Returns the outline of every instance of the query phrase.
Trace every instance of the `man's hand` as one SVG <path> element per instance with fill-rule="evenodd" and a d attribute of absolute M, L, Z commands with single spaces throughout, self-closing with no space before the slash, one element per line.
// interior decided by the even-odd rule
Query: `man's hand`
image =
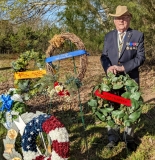
<path fill-rule="evenodd" d="M 123 66 L 118 66 L 114 65 L 114 69 L 115 68 L 117 72 L 124 72 L 125 70 L 124 66 L 122 65 Z"/>
<path fill-rule="evenodd" d="M 111 66 L 107 69 L 107 73 L 110 72 L 114 73 L 112 74 L 117 74 L 119 72 L 124 72 L 125 70 L 124 66 L 120 66 L 114 65 L 112 66 Z"/>
<path fill-rule="evenodd" d="M 112 72 L 113 74 L 117 74 L 117 72 L 114 66 L 110 66 L 107 70 L 107 74 L 108 72 Z"/>

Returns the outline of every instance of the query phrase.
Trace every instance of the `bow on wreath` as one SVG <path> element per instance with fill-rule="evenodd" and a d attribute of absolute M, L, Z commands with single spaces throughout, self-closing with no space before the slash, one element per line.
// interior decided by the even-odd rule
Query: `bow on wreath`
<path fill-rule="evenodd" d="M 6 95 L 2 94 L 0 97 L 0 101 L 2 102 L 2 107 L 1 105 L 0 111 L 4 111 L 6 109 L 8 111 L 12 110 L 11 109 L 12 103 L 13 105 L 13 101 L 10 96 L 11 95 Z"/>

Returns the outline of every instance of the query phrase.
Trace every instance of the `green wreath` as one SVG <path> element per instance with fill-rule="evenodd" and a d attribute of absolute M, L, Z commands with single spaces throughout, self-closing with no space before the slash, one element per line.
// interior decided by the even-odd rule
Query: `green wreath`
<path fill-rule="evenodd" d="M 45 55 L 42 54 L 38 52 L 34 52 L 32 49 L 31 51 L 27 51 L 21 54 L 20 55 L 18 59 L 16 61 L 12 62 L 12 65 L 14 72 L 18 72 L 31 71 L 45 68 Z M 40 79 L 41 78 L 37 78 L 33 79 L 19 79 L 14 81 L 14 84 L 15 86 L 18 90 L 24 97 L 24 100 L 28 100 L 31 97 L 35 95 L 39 92 L 37 87 L 35 87 L 36 81 L 37 83 Z"/>
<path fill-rule="evenodd" d="M 108 73 L 108 77 L 104 77 L 102 83 L 101 83 L 94 87 L 93 91 L 92 92 L 92 99 L 89 100 L 88 105 L 92 108 L 93 114 L 95 114 L 100 121 L 106 122 L 108 126 L 113 127 L 117 125 L 121 127 L 130 126 L 135 123 L 138 123 L 140 119 L 141 111 L 142 113 L 143 100 L 141 96 L 141 92 L 139 91 L 139 87 L 137 83 L 126 74 L 127 75 L 121 75 L 117 76 L 111 73 Z M 106 100 L 99 97 L 94 94 L 96 90 L 108 92 L 118 95 L 125 98 L 130 99 L 131 103 L 131 107 L 127 106 Z"/>

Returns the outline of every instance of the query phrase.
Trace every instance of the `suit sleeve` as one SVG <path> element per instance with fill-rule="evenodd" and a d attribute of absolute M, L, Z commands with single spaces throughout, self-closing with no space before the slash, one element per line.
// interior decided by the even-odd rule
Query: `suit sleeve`
<path fill-rule="evenodd" d="M 106 35 L 104 41 L 104 46 L 102 54 L 100 58 L 102 66 L 105 72 L 107 72 L 107 70 L 111 65 L 111 63 L 108 57 L 108 53 L 107 40 Z"/>
<path fill-rule="evenodd" d="M 139 40 L 138 44 L 139 42 L 137 49 L 137 53 L 134 58 L 129 61 L 126 62 L 122 64 L 124 66 L 125 70 L 126 74 L 127 73 L 135 69 L 136 68 L 137 68 L 143 64 L 145 60 L 145 56 L 144 41 L 144 34 L 142 33 L 139 39 Z"/>

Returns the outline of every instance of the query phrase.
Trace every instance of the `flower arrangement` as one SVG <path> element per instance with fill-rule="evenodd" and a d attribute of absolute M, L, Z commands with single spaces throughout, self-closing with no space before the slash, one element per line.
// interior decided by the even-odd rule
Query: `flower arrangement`
<path fill-rule="evenodd" d="M 125 76 L 121 75 L 117 76 L 109 72 L 108 77 L 104 77 L 102 83 L 99 84 L 95 86 L 92 92 L 92 98 L 88 103 L 88 105 L 92 107 L 93 112 L 97 117 L 100 120 L 107 123 L 108 126 L 115 127 L 113 126 L 118 125 L 121 127 L 130 126 L 135 123 L 137 123 L 140 119 L 141 111 L 142 113 L 143 100 L 141 96 L 141 92 L 139 91 L 139 87 L 137 83 L 126 74 Z M 116 103 L 103 98 L 96 95 L 96 91 L 97 91 L 102 94 L 102 92 L 111 93 L 115 95 L 116 96 L 117 95 L 130 101 L 131 102 L 131 106 L 126 106 L 128 105 Z"/>
<path fill-rule="evenodd" d="M 55 94 L 59 96 L 64 98 L 66 102 L 70 102 L 71 101 L 70 96 L 70 94 L 68 90 L 66 89 L 65 88 L 62 84 L 58 82 L 54 82 L 54 88 L 49 86 L 47 89 L 47 93 L 49 94 L 50 99 L 54 99 L 53 98 Z"/>
<path fill-rule="evenodd" d="M 22 146 L 23 160 L 67 160 L 69 157 L 69 136 L 67 131 L 63 124 L 55 117 L 50 115 L 45 114 L 41 112 L 37 112 L 36 114 L 27 112 L 21 115 L 21 120 L 19 120 L 19 122 L 15 121 L 17 126 L 20 131 L 23 130 L 23 132 L 19 132 L 21 133 L 22 142 L 21 144 Z M 8 133 L 5 140 L 4 141 L 4 145 L 6 149 L 3 155 L 7 160 L 22 160 L 22 156 L 17 152 L 16 152 L 14 148 L 15 140 L 17 135 L 17 131 L 16 131 L 12 128 Z M 48 140 L 48 145 L 47 149 L 48 151 L 48 155 L 46 152 L 46 155 L 41 154 L 41 153 L 36 143 L 36 139 L 39 134 L 39 133 L 44 132 L 50 137 L 50 140 Z M 9 146 L 11 143 L 11 148 L 9 148 L 9 152 L 7 147 L 9 143 Z M 24 121 L 25 125 L 24 130 L 22 125 L 21 125 Z"/>
<path fill-rule="evenodd" d="M 12 125 L 12 121 L 17 118 L 18 115 L 24 113 L 26 110 L 26 105 L 22 99 L 21 95 L 17 92 L 19 91 L 14 88 L 10 88 L 8 92 L 4 94 L 0 95 L 0 123 L 2 123 L 5 127 L 6 129 L 10 129 L 11 125 Z"/>

